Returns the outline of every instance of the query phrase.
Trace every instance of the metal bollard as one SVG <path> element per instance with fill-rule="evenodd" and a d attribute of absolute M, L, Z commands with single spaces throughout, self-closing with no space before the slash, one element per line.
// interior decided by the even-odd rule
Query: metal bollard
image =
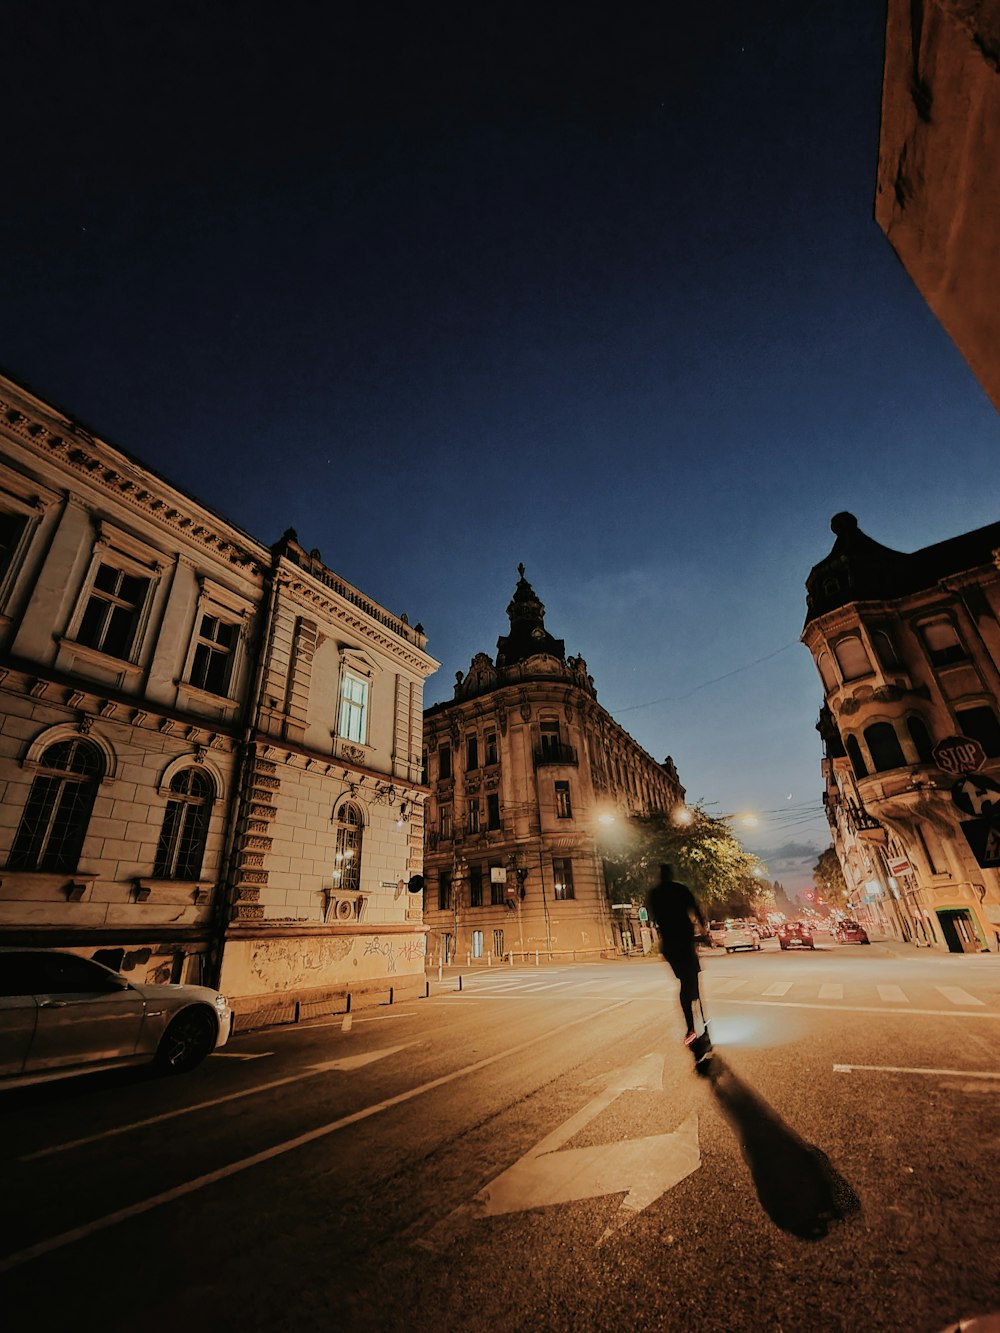
<path fill-rule="evenodd" d="M 509 964 L 512 968 L 514 965 L 513 953 L 512 949 L 509 953 Z"/>
<path fill-rule="evenodd" d="M 539 965 L 539 952 L 536 948 L 535 955 L 535 964 L 537 968 Z"/>
<path fill-rule="evenodd" d="M 462 992 L 463 986 L 463 978 L 461 973 L 458 978 L 458 990 Z"/>

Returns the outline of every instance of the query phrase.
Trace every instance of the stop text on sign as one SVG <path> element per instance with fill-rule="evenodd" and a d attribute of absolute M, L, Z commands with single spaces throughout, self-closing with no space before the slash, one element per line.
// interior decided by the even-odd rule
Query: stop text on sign
<path fill-rule="evenodd" d="M 933 747 L 932 756 L 938 768 L 952 776 L 977 771 L 985 764 L 987 756 L 982 746 L 977 740 L 968 737 L 952 736 L 943 740 Z"/>

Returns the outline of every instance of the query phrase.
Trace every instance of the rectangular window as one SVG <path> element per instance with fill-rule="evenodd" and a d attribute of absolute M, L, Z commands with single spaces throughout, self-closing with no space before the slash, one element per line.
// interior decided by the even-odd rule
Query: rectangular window
<path fill-rule="evenodd" d="M 451 905 L 451 877 L 449 873 L 442 871 L 439 876 L 438 893 L 438 909 L 442 911 L 449 910 Z"/>
<path fill-rule="evenodd" d="M 935 665 L 942 666 L 967 660 L 968 655 L 953 625 L 947 619 L 927 623 L 921 626 L 921 630 L 931 662 Z"/>
<path fill-rule="evenodd" d="M 133 651 L 151 585 L 151 579 L 132 574 L 111 564 L 100 563 L 97 568 L 82 616 L 75 635 L 75 641 L 121 660 L 129 660 Z"/>
<path fill-rule="evenodd" d="M 450 840 L 452 837 L 452 809 L 450 805 L 441 805 L 439 812 L 439 835 L 442 840 Z"/>
<path fill-rule="evenodd" d="M 239 632 L 238 624 L 225 621 L 214 615 L 202 614 L 199 624 L 189 683 L 197 688 L 222 697 L 228 697 Z"/>
<path fill-rule="evenodd" d="M 27 515 L 6 511 L 0 511 L 0 581 L 9 569 L 28 523 Z"/>
<path fill-rule="evenodd" d="M 479 767 L 478 755 L 478 739 L 476 735 L 469 735 L 466 739 L 466 771 L 473 771 Z"/>
<path fill-rule="evenodd" d="M 504 933 L 502 929 L 493 929 L 493 956 L 501 959 L 504 955 Z"/>
<path fill-rule="evenodd" d="M 470 894 L 470 907 L 483 907 L 483 869 L 481 865 L 470 865 L 469 870 Z"/>
<path fill-rule="evenodd" d="M 482 930 L 474 930 L 472 933 L 472 953 L 474 958 L 482 958 L 484 953 L 484 934 Z"/>
<path fill-rule="evenodd" d="M 484 736 L 485 754 L 485 764 L 489 766 L 498 764 L 498 756 L 497 735 L 495 731 L 487 731 Z"/>
<path fill-rule="evenodd" d="M 488 830 L 499 830 L 501 826 L 500 819 L 500 812 L 499 795 L 495 793 L 487 794 L 486 800 L 487 804 L 487 826 Z"/>
<path fill-rule="evenodd" d="M 490 866 L 491 892 L 491 906 L 502 905 L 506 902 L 506 878 L 504 868 L 499 866 Z"/>
<path fill-rule="evenodd" d="M 556 810 L 557 817 L 563 819 L 571 818 L 572 814 L 569 781 L 555 781 Z"/>
<path fill-rule="evenodd" d="M 447 744 L 442 744 L 439 750 L 438 773 L 439 779 L 443 780 L 451 778 L 452 774 L 452 757 L 451 746 Z"/>
<path fill-rule="evenodd" d="M 542 753 L 547 754 L 553 754 L 558 752 L 560 743 L 559 725 L 558 721 L 541 721 L 540 726 L 540 738 Z"/>
<path fill-rule="evenodd" d="M 575 898 L 571 860 L 567 858 L 553 858 L 554 894 L 556 900 L 565 900 Z"/>
<path fill-rule="evenodd" d="M 369 699 L 369 683 L 367 679 L 346 668 L 342 672 L 340 688 L 340 704 L 338 726 L 338 734 L 344 739 L 361 744 L 365 743 L 367 735 L 367 718 Z"/>
<path fill-rule="evenodd" d="M 470 834 L 478 834 L 480 831 L 480 824 L 481 810 L 479 801 L 478 799 L 468 802 L 468 829 Z"/>

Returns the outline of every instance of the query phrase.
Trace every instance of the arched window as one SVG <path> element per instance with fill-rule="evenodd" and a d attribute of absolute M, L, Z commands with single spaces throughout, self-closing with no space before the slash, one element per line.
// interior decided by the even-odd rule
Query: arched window
<path fill-rule="evenodd" d="M 937 667 L 967 660 L 968 654 L 958 635 L 954 625 L 947 618 L 924 623 L 920 628 L 931 662 Z"/>
<path fill-rule="evenodd" d="M 932 763 L 932 744 L 925 725 L 919 717 L 912 716 L 907 719 L 907 729 L 921 762 Z"/>
<path fill-rule="evenodd" d="M 8 869 L 68 873 L 75 871 L 103 771 L 102 759 L 98 748 L 84 739 L 71 738 L 48 745 L 39 758 L 37 775 L 33 780 L 8 861 Z"/>
<path fill-rule="evenodd" d="M 889 634 L 884 631 L 874 631 L 871 636 L 876 653 L 883 667 L 888 668 L 895 668 L 899 666 L 899 659 Z"/>
<path fill-rule="evenodd" d="M 875 772 L 879 772 L 907 766 L 895 729 L 889 722 L 876 723 L 865 729 L 864 734 Z"/>
<path fill-rule="evenodd" d="M 193 766 L 176 773 L 170 783 L 170 792 L 155 858 L 154 877 L 187 880 L 197 879 L 200 874 L 206 846 L 211 806 L 214 796 L 213 785 L 207 773 Z"/>
<path fill-rule="evenodd" d="M 359 806 L 352 802 L 345 802 L 337 813 L 335 863 L 333 873 L 334 888 L 342 892 L 356 892 L 360 887 L 361 861 L 363 829 L 363 817 Z"/>
<path fill-rule="evenodd" d="M 817 667 L 827 693 L 836 688 L 838 681 L 831 657 L 829 653 L 823 651 L 817 659 Z"/>
<path fill-rule="evenodd" d="M 847 754 L 851 761 L 855 777 L 860 778 L 867 776 L 867 768 L 857 739 L 854 735 L 846 737 L 845 747 Z"/>
<path fill-rule="evenodd" d="M 872 674 L 872 666 L 865 649 L 859 637 L 855 635 L 850 635 L 838 641 L 833 648 L 845 680 L 855 679 Z"/>

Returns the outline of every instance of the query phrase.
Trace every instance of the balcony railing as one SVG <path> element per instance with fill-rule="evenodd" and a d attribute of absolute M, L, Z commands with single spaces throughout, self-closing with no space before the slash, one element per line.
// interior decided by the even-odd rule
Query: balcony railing
<path fill-rule="evenodd" d="M 534 750 L 533 760 L 535 769 L 549 765 L 578 765 L 578 758 L 576 749 L 572 746 L 561 744 L 553 744 Z"/>

